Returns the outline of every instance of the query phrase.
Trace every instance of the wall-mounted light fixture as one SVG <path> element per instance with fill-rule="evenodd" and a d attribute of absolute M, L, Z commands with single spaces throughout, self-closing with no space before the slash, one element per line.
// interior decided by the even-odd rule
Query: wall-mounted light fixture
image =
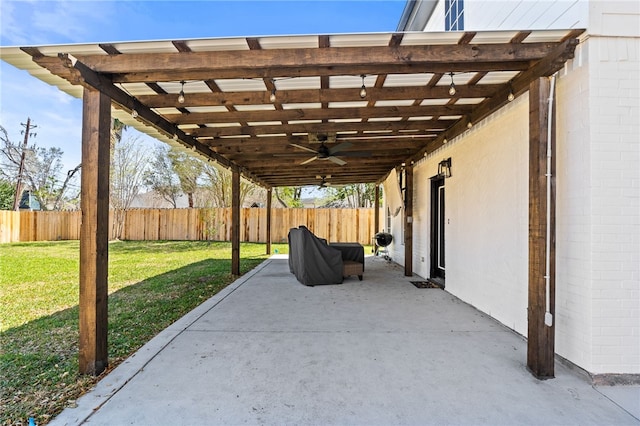
<path fill-rule="evenodd" d="M 438 175 L 445 177 L 443 178 L 447 178 L 451 177 L 451 157 L 448 158 L 443 160 L 438 164 Z"/>

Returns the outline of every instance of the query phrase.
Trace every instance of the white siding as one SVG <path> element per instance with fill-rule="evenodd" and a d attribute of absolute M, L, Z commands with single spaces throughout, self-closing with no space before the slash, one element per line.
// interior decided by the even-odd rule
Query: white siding
<path fill-rule="evenodd" d="M 589 2 L 585 0 L 526 1 L 504 0 L 464 0 L 464 31 L 496 30 L 549 29 L 585 28 L 587 24 Z M 425 31 L 445 31 L 445 20 L 444 1 L 439 1 L 425 27 Z"/>

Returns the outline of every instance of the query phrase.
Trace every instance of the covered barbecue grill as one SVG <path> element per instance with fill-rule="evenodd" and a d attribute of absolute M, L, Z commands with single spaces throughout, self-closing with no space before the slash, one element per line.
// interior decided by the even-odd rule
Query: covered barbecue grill
<path fill-rule="evenodd" d="M 390 233 L 380 232 L 374 235 L 374 255 L 383 254 L 385 259 L 389 259 L 387 247 L 393 241 L 393 237 Z"/>

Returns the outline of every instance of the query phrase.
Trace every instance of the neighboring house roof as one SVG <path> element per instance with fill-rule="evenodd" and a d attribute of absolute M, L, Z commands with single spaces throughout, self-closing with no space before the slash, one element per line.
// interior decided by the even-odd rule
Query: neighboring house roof
<path fill-rule="evenodd" d="M 19 210 L 41 210 L 41 206 L 37 199 L 33 196 L 31 190 L 25 190 L 22 194 L 21 200 L 19 204 Z"/>

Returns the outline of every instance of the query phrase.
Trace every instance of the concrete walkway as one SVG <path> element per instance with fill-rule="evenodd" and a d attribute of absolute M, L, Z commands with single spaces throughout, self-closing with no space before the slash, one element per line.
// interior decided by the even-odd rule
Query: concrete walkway
<path fill-rule="evenodd" d="M 416 289 L 403 274 L 403 269 L 380 258 L 367 258 L 363 282 L 352 276 L 341 285 L 304 287 L 289 273 L 286 257 L 273 257 L 168 328 L 103 379 L 95 389 L 79 400 L 76 408 L 68 408 L 50 424 L 128 425 L 290 424 L 301 425 L 487 424 L 496 425 L 533 424 L 537 425 L 640 424 L 640 387 L 608 388 L 613 394 L 606 396 L 576 372 L 557 363 L 555 380 L 538 381 L 526 369 L 526 343 L 521 337 L 441 289 Z"/>

